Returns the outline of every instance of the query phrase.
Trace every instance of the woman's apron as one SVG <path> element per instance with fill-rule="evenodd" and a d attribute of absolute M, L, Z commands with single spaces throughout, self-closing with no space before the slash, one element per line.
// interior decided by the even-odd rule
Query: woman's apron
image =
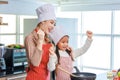
<path fill-rule="evenodd" d="M 33 66 L 31 63 L 29 67 L 30 68 L 28 72 L 27 71 L 27 75 L 26 80 L 50 80 L 50 73 L 47 68 L 47 64 L 49 60 L 49 49 L 51 46 L 51 44 L 47 44 L 43 45 L 43 50 L 42 57 L 39 67 Z"/>

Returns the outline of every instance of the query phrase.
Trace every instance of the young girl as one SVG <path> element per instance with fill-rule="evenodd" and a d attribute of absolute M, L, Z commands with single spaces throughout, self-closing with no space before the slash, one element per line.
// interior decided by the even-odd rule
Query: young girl
<path fill-rule="evenodd" d="M 63 71 L 63 70 L 67 71 L 67 72 L 72 73 L 73 69 L 73 64 L 74 58 L 78 57 L 85 53 L 89 48 L 91 44 L 92 40 L 93 33 L 91 31 L 87 31 L 86 33 L 87 37 L 87 39 L 83 47 L 79 48 L 75 50 L 71 50 L 73 49 L 68 45 L 69 41 L 69 36 L 67 34 L 63 33 L 64 32 L 59 30 L 61 29 L 55 28 L 51 33 L 50 35 L 54 42 L 56 46 L 55 52 L 54 53 L 54 49 L 52 46 L 49 51 L 50 51 L 50 54 L 51 52 L 49 59 L 50 57 L 48 64 L 48 69 L 51 71 L 55 70 L 56 75 L 56 79 L 54 80 L 71 80 L 70 77 L 70 75 Z M 64 69 L 62 70 L 60 69 Z"/>

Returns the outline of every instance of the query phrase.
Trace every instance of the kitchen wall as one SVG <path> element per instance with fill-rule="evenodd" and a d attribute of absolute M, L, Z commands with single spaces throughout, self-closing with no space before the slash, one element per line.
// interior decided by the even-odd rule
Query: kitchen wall
<path fill-rule="evenodd" d="M 69 0 L 70 1 L 72 2 L 68 4 L 67 3 L 67 2 L 62 4 L 61 8 L 63 8 L 60 10 L 65 11 L 83 11 L 88 10 L 86 11 L 93 10 L 115 10 L 116 8 L 116 10 L 120 9 L 120 0 L 73 0 L 75 1 Z"/>
<path fill-rule="evenodd" d="M 36 4 L 35 0 L 32 1 L 28 0 L 8 0 L 8 4 L 0 4 L 0 14 L 10 14 L 23 15 L 36 15 L 35 9 L 42 4 L 44 3 L 40 2 L 37 2 Z"/>
<path fill-rule="evenodd" d="M 2 14 L 4 13 L 9 14 L 24 15 L 22 14 L 27 15 L 36 15 L 35 10 L 36 8 L 42 4 L 46 3 L 44 2 L 40 2 L 43 1 L 49 1 L 49 3 L 53 3 L 51 2 L 56 3 L 54 2 L 58 3 L 58 6 L 60 6 L 62 11 L 76 11 L 91 10 L 109 10 L 120 9 L 120 0 L 49 0 L 51 1 L 47 0 L 8 0 L 8 4 L 0 4 L 0 13 Z"/>

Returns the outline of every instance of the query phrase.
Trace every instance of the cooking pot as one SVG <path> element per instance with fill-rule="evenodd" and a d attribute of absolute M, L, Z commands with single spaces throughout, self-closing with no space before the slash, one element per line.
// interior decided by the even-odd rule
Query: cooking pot
<path fill-rule="evenodd" d="M 71 73 L 74 75 L 71 75 L 71 80 L 95 80 L 96 78 L 96 74 L 88 72 L 80 72 L 78 68 L 76 66 L 74 67 L 76 71 L 76 73 Z"/>

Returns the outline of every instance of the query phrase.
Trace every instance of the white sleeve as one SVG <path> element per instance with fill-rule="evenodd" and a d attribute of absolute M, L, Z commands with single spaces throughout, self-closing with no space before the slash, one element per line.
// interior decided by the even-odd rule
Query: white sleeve
<path fill-rule="evenodd" d="M 57 62 L 57 57 L 55 53 L 54 55 L 50 55 L 49 57 L 49 61 L 47 65 L 48 70 L 51 71 L 55 70 Z"/>
<path fill-rule="evenodd" d="M 84 54 L 89 48 L 90 47 L 93 40 L 88 38 L 87 37 L 85 44 L 83 45 L 84 46 L 73 51 L 74 55 L 73 53 L 74 57 L 74 58 L 78 57 Z"/>

